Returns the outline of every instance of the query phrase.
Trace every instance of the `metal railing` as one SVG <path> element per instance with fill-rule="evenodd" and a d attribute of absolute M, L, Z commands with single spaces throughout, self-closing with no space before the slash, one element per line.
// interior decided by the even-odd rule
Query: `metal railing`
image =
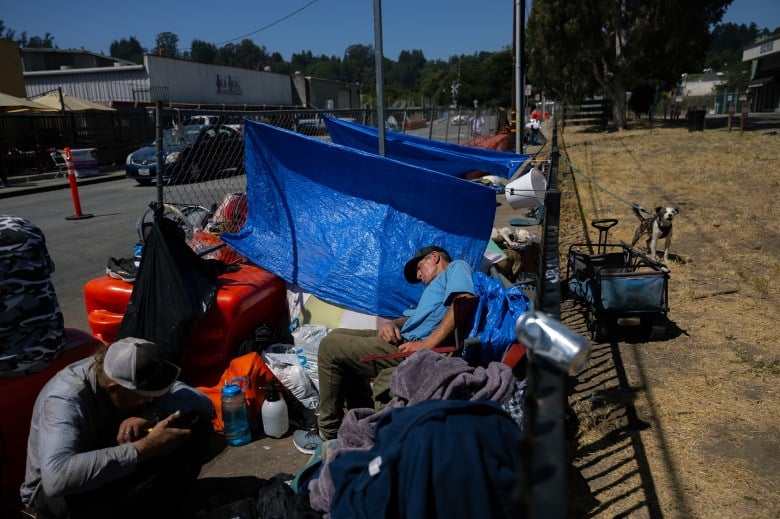
<path fill-rule="evenodd" d="M 566 375 L 539 362 L 530 362 L 528 368 L 527 437 L 525 447 L 525 473 L 520 480 L 527 482 L 524 492 L 528 517 L 536 518 L 567 517 L 566 494 L 566 480 L 565 381 Z M 548 186 L 545 198 L 545 209 L 542 227 L 541 257 L 539 266 L 537 290 L 539 309 L 559 321 L 561 317 L 561 272 L 559 254 L 559 234 L 561 193 L 558 187 L 559 155 L 557 129 L 557 123 L 553 128 Z"/>

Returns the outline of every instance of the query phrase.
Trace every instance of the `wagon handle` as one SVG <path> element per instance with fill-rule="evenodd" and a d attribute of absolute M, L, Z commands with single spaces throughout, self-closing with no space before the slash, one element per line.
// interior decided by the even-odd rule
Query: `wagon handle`
<path fill-rule="evenodd" d="M 592 226 L 600 230 L 607 230 L 619 223 L 618 219 L 608 218 L 606 219 L 598 219 L 591 222 Z"/>
<path fill-rule="evenodd" d="M 597 219 L 592 221 L 590 225 L 599 230 L 598 247 L 597 253 L 603 254 L 606 249 L 607 237 L 609 229 L 617 225 L 619 221 L 613 218 L 607 218 L 603 219 Z"/>

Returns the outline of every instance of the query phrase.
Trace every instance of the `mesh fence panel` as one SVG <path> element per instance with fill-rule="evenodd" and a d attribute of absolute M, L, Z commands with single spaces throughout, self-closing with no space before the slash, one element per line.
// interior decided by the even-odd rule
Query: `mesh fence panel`
<path fill-rule="evenodd" d="M 164 108 L 160 115 L 167 139 L 175 128 L 179 128 L 177 134 L 188 133 L 181 140 L 188 143 L 187 150 L 163 156 L 165 167 L 162 202 L 177 207 L 199 207 L 212 213 L 229 197 L 246 192 L 246 178 L 242 133 L 245 120 L 258 121 L 316 138 L 331 140 L 323 123 L 323 116 L 330 116 L 376 127 L 376 110 L 331 110 L 327 111 L 307 110 L 221 111 L 184 110 Z M 386 129 L 457 144 L 467 144 L 478 135 L 486 137 L 495 133 L 499 126 L 498 116 L 495 110 L 479 110 L 430 108 L 413 110 L 385 109 Z M 211 124 L 210 134 L 195 135 L 196 124 Z M 237 133 L 241 139 L 239 146 L 231 136 Z M 149 183 L 155 177 L 149 176 Z"/>

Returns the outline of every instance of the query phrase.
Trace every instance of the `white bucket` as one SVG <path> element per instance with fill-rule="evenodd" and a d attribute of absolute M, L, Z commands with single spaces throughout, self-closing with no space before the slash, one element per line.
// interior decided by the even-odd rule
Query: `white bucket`
<path fill-rule="evenodd" d="M 543 204 L 546 191 L 546 179 L 539 169 L 533 167 L 529 172 L 519 177 L 505 186 L 505 196 L 510 206 L 514 209 L 525 207 L 535 207 Z"/>

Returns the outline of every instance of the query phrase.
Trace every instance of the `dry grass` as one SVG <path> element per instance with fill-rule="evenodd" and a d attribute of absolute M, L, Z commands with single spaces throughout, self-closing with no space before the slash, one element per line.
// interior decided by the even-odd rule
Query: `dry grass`
<path fill-rule="evenodd" d="M 780 314 L 780 160 L 780 137 L 758 132 L 743 133 L 714 130 L 692 133 L 683 128 L 643 128 L 617 133 L 589 133 L 568 127 L 558 140 L 562 155 L 558 180 L 562 193 L 561 250 L 565 252 L 571 243 L 598 239 L 590 221 L 597 218 L 617 218 L 621 222 L 609 232 L 610 242 L 631 241 L 637 221 L 628 204 L 635 203 L 649 209 L 664 205 L 677 205 L 681 212 L 675 221 L 669 289 L 669 325 L 651 341 L 624 339 L 596 346 L 588 368 L 575 380 L 569 401 L 578 421 L 573 463 L 587 485 L 585 493 L 572 484 L 571 515 L 594 517 L 780 517 L 780 431 L 778 329 Z M 573 327 L 585 328 L 575 304 L 565 301 L 564 316 Z"/>

